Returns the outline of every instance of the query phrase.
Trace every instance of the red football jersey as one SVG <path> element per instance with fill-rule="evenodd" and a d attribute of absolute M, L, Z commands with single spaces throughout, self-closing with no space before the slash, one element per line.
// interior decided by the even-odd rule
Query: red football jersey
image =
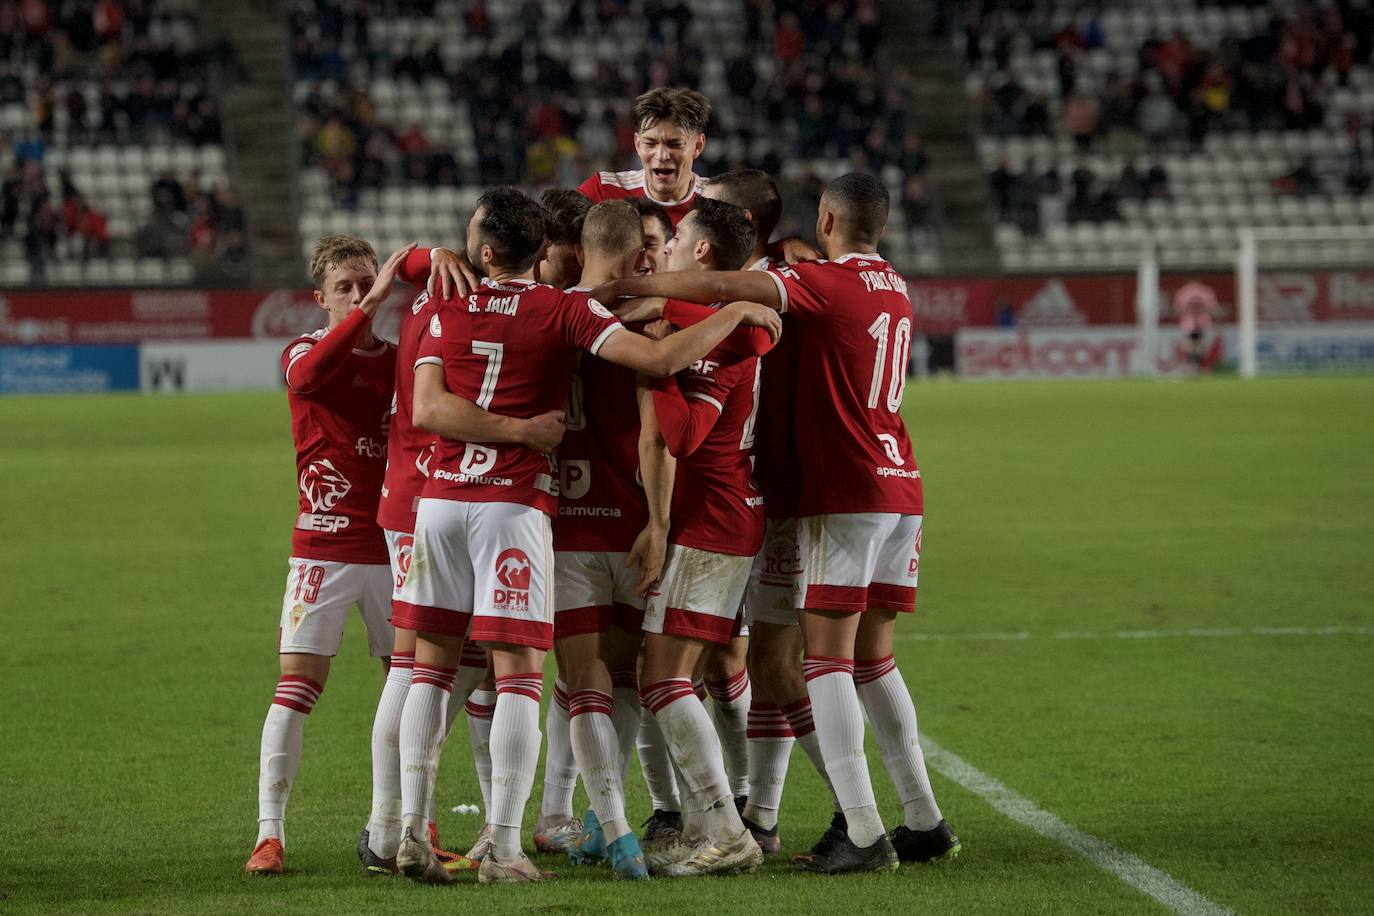
<path fill-rule="evenodd" d="M 282 353 L 282 369 L 287 381 L 300 496 L 292 548 L 295 557 L 349 563 L 388 564 L 388 552 L 375 515 L 385 467 L 387 424 L 395 377 L 396 347 L 380 339 L 371 350 L 352 349 L 333 372 L 304 394 L 292 386 L 291 367 L 311 352 L 327 334 L 324 329 L 294 339 Z"/>
<path fill-rule="evenodd" d="M 491 412 L 511 417 L 526 418 L 566 407 L 576 349 L 596 353 L 607 338 L 624 327 L 609 311 L 584 295 L 571 294 L 526 279 L 500 283 L 484 280 L 478 290 L 465 299 L 441 301 L 421 345 L 418 362 L 442 365 L 448 390 Z M 524 446 L 506 443 L 468 443 L 439 438 L 423 497 L 473 502 L 509 502 L 531 506 L 554 516 L 560 491 L 556 462 Z"/>
<path fill-rule="evenodd" d="M 920 515 L 923 510 L 921 479 L 900 412 L 912 331 L 912 310 L 904 278 L 877 254 L 849 254 L 832 261 L 813 261 L 769 270 L 782 296 L 783 310 L 793 318 L 799 364 L 806 369 L 797 376 L 796 431 L 799 460 L 804 471 L 799 516 L 840 513 L 889 512 Z"/>
<path fill-rule="evenodd" d="M 646 496 L 639 479 L 638 441 L 640 426 L 633 371 L 583 353 L 575 370 L 568 405 L 566 434 L 558 450 L 561 489 L 558 514 L 553 526 L 555 550 L 623 552 L 630 550 L 638 534 L 648 522 Z"/>
<path fill-rule="evenodd" d="M 696 450 L 678 461 L 669 542 L 712 552 L 741 556 L 757 554 L 764 534 L 764 499 L 753 479 L 752 454 L 760 392 L 758 356 L 742 358 L 718 347 L 675 378 L 686 400 L 707 403 L 720 414 Z"/>
<path fill-rule="evenodd" d="M 420 344 L 427 333 L 430 317 L 437 311 L 437 303 L 423 290 L 402 316 L 398 339 L 395 390 L 391 406 L 386 466 L 377 515 L 377 523 L 385 529 L 413 534 L 418 503 L 432 458 L 436 435 L 413 426 L 412 418 L 414 383 L 414 366 L 419 354 Z"/>
<path fill-rule="evenodd" d="M 665 208 L 674 226 L 691 210 L 697 196 L 710 181 L 706 178 L 694 175 L 692 188 L 685 198 L 673 202 L 658 201 L 648 193 L 644 169 L 627 171 L 601 171 L 586 180 L 577 190 L 596 204 L 606 200 L 642 197 L 652 200 Z"/>

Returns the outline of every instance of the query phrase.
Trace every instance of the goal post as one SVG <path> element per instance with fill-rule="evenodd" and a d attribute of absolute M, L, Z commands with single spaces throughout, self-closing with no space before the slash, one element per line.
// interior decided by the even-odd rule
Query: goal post
<path fill-rule="evenodd" d="M 1334 274 L 1374 270 L 1374 226 L 1290 226 L 1286 227 L 1242 227 L 1238 232 L 1234 267 L 1237 317 L 1237 367 L 1240 378 L 1251 379 L 1260 374 L 1260 278 L 1262 270 L 1298 275 L 1326 274 L 1328 307 L 1334 309 L 1339 305 L 1329 283 Z M 1361 314 L 1353 323 L 1323 322 L 1311 323 L 1310 316 L 1285 316 L 1281 307 L 1278 314 L 1266 314 L 1265 320 L 1273 325 L 1282 325 L 1288 317 L 1290 327 L 1307 327 L 1325 339 L 1317 347 L 1336 356 L 1323 366 L 1320 359 L 1313 359 L 1313 371 L 1368 371 L 1374 367 L 1366 355 L 1374 338 L 1374 324 Z"/>

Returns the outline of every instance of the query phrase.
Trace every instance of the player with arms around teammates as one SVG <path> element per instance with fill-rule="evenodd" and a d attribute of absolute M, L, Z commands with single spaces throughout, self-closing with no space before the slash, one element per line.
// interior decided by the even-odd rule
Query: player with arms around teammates
<path fill-rule="evenodd" d="M 539 754 L 538 708 L 544 655 L 552 643 L 552 553 L 550 515 L 557 509 L 557 468 L 545 456 L 522 446 L 441 440 L 418 508 L 412 561 L 393 620 L 417 632 L 415 672 L 401 719 L 403 837 L 396 861 L 403 873 L 427 881 L 451 881 L 420 837 L 426 829 L 424 807 L 435 766 L 447 699 L 465 635 L 491 650 L 498 694 L 491 741 L 493 776 L 490 853 L 483 859 L 478 879 L 484 883 L 532 881 L 543 877 L 521 850 L 519 830 Z M 427 429 L 435 406 L 456 395 L 508 416 L 533 416 L 566 403 L 574 352 L 578 349 L 659 377 L 676 372 L 703 356 L 745 317 L 766 324 L 765 310 L 743 303 L 659 343 L 629 332 L 599 304 L 537 283 L 531 277 L 545 240 L 543 210 L 516 189 L 497 188 L 483 195 L 468 227 L 467 257 L 486 277 L 473 295 L 442 303 L 416 366 L 415 423 Z"/>
<path fill-rule="evenodd" d="M 395 391 L 391 405 L 386 470 L 377 517 L 386 537 L 393 578 L 392 601 L 396 600 L 410 563 L 416 508 L 433 457 L 436 432 L 415 427 L 412 417 L 414 363 L 438 302 L 424 289 L 403 313 L 399 331 Z M 369 822 L 359 837 L 357 851 L 364 874 L 370 876 L 398 873 L 395 860 L 401 837 L 401 803 L 399 745 L 400 718 L 413 673 L 416 634 L 402 626 L 396 629 L 390 668 L 379 702 L 372 733 L 373 799 Z M 467 400 L 456 398 L 446 402 L 447 411 L 431 420 L 439 433 L 450 438 L 519 443 L 541 452 L 551 452 L 564 434 L 563 411 L 550 411 L 527 420 L 488 413 Z M 454 690 L 464 700 L 487 674 L 486 653 L 479 645 L 465 643 Z M 407 254 L 397 273 L 399 278 L 419 287 L 430 278 L 434 252 L 420 248 Z M 474 867 L 471 861 L 443 850 L 438 841 L 432 789 L 429 804 L 429 841 L 437 856 L 448 869 Z M 478 766 L 484 801 L 489 809 L 490 767 Z M 446 735 L 463 703 L 449 705 L 445 730 Z"/>
<path fill-rule="evenodd" d="M 891 654 L 896 614 L 914 612 L 923 506 L 920 477 L 900 413 L 911 330 L 911 307 L 904 280 L 877 252 L 890 205 L 886 188 L 873 176 L 848 173 L 828 185 L 818 206 L 817 237 L 830 260 L 758 272 L 687 272 L 617 281 L 595 292 L 609 302 L 620 296 L 674 296 L 702 303 L 737 298 L 759 301 L 793 316 L 800 364 L 808 367 L 797 384 L 797 445 L 804 473 L 797 507 L 803 574 L 801 625 L 805 644 L 804 675 L 829 780 L 841 810 L 832 827 L 800 865 L 821 873 L 889 870 L 901 860 L 922 861 L 958 854 L 959 844 L 936 806 L 917 738 L 915 708 Z M 888 837 L 877 809 L 863 749 L 865 710 L 902 801 L 905 822 Z"/>
<path fill-rule="evenodd" d="M 342 235 L 321 238 L 310 261 L 316 303 L 329 315 L 326 328 L 293 340 L 283 352 L 282 363 L 291 415 L 300 496 L 279 633 L 280 676 L 261 736 L 258 839 L 244 870 L 251 874 L 279 874 L 283 871 L 285 806 L 301 759 L 304 723 L 325 687 L 332 657 L 338 652 L 349 606 L 356 604 L 361 612 L 372 656 L 387 659 L 393 640 L 389 617 L 390 570 L 385 539 L 375 517 L 386 455 L 386 421 L 393 391 L 397 349 L 372 335 L 372 321 L 386 294 L 373 294 L 378 275 L 376 256 L 369 243 Z M 406 251 L 389 258 L 382 272 L 393 274 Z"/>

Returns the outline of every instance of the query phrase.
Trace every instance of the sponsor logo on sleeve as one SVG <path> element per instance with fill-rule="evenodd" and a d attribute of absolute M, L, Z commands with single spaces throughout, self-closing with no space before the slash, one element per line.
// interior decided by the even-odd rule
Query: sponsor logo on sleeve
<path fill-rule="evenodd" d="M 436 313 L 431 318 L 429 324 L 429 335 L 435 338 L 440 338 L 442 335 L 442 326 L 440 316 Z"/>
<path fill-rule="evenodd" d="M 522 611 L 529 609 L 529 590 L 531 574 L 531 564 L 524 551 L 518 548 L 508 548 L 498 555 L 495 566 L 495 575 L 500 587 L 494 589 L 493 600 L 495 610 Z"/>
<path fill-rule="evenodd" d="M 594 315 L 600 318 L 607 319 L 611 319 L 615 316 L 598 301 L 594 299 L 588 298 L 587 303 L 588 310 Z"/>

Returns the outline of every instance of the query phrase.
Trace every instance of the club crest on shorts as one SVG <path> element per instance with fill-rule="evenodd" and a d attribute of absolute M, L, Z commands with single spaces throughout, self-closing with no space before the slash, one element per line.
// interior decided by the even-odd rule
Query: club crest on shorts
<path fill-rule="evenodd" d="M 302 604 L 296 603 L 293 607 L 290 614 L 290 622 L 293 634 L 297 631 L 305 615 L 305 610 Z"/>
<path fill-rule="evenodd" d="M 493 602 L 497 610 L 523 610 L 528 608 L 531 571 L 531 565 L 526 553 L 518 548 L 508 548 L 499 554 L 496 561 L 495 575 L 502 587 L 494 589 Z"/>
<path fill-rule="evenodd" d="M 396 558 L 395 587 L 398 590 L 402 588 L 410 568 L 413 554 L 414 538 L 410 535 L 406 535 L 399 538 L 397 542 Z"/>

